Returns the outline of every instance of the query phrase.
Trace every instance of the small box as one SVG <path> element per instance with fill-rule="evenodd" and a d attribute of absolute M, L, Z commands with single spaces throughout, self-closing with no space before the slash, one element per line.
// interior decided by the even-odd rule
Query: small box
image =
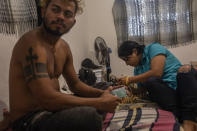
<path fill-rule="evenodd" d="M 116 96 L 120 98 L 128 97 L 127 96 L 125 87 L 121 87 L 123 88 L 119 88 L 112 90 L 112 92 L 111 93 Z"/>
<path fill-rule="evenodd" d="M 91 70 L 95 73 L 96 79 L 96 83 L 103 82 L 103 68 L 98 68 L 100 69 L 95 69 Z"/>

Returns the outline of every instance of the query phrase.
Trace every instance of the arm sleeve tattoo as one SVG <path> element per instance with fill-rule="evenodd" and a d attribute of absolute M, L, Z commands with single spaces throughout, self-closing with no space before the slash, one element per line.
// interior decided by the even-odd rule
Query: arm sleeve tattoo
<path fill-rule="evenodd" d="M 47 65 L 45 63 L 41 63 L 37 62 L 38 58 L 39 58 L 37 54 L 33 54 L 33 48 L 29 48 L 29 54 L 30 55 L 26 56 L 26 62 L 28 63 L 24 68 L 24 75 L 26 79 L 27 82 L 29 82 L 34 79 L 40 78 L 49 77 L 47 70 Z"/>

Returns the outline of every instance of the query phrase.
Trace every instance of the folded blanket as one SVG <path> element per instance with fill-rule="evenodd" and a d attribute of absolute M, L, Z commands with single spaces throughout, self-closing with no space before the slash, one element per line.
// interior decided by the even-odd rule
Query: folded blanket
<path fill-rule="evenodd" d="M 121 110 L 118 110 L 114 113 L 107 113 L 105 120 L 104 119 L 103 131 L 129 131 L 134 130 L 138 131 L 142 130 L 162 131 L 178 131 L 182 130 L 181 126 L 180 125 L 172 113 L 158 108 L 152 107 L 141 107 L 140 108 L 139 103 L 137 109 L 133 104 L 131 105 L 130 103 L 130 109 L 127 110 L 127 108 L 118 108 Z M 128 107 L 128 104 L 126 104 L 126 107 Z"/>

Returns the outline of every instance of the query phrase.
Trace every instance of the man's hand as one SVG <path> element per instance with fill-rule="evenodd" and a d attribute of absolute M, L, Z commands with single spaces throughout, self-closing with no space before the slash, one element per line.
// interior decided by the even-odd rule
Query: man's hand
<path fill-rule="evenodd" d="M 121 101 L 121 99 L 115 96 L 114 96 L 110 93 L 112 89 L 112 87 L 109 87 L 108 89 L 104 91 L 105 92 L 101 95 L 100 99 L 101 97 L 101 101 L 99 105 L 99 109 L 102 111 L 109 112 L 114 112 L 116 108 L 116 107 Z"/>

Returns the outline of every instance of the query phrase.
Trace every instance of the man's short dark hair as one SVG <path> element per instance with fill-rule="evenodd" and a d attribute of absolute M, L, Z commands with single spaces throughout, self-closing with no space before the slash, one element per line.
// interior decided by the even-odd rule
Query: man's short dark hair
<path fill-rule="evenodd" d="M 133 53 L 133 49 L 136 49 L 137 51 L 137 55 L 142 54 L 144 50 L 144 47 L 146 46 L 142 45 L 141 45 L 134 41 L 124 41 L 120 46 L 118 49 L 118 56 L 121 57 L 126 57 L 132 54 Z"/>

